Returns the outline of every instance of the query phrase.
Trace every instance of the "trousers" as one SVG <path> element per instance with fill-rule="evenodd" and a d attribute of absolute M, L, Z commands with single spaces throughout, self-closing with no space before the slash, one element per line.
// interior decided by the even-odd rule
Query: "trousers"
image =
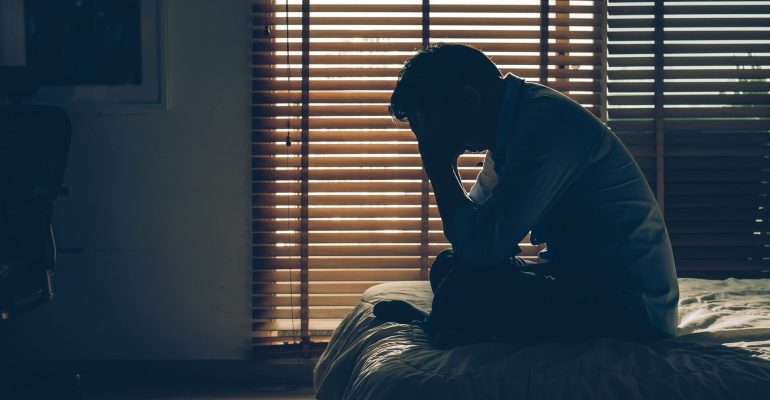
<path fill-rule="evenodd" d="M 611 337 L 640 342 L 647 342 L 668 337 L 664 333 L 648 324 L 642 317 L 625 306 L 620 291 L 605 284 L 610 280 L 586 272 L 592 269 L 577 265 L 568 266 L 557 263 L 536 264 L 514 256 L 506 264 L 489 266 L 465 264 L 448 248 L 440 253 L 432 265 L 430 272 L 430 282 L 434 295 L 431 312 L 422 325 L 437 347 L 444 348 L 479 342 L 502 341 L 528 344 L 555 341 L 575 341 L 601 337 Z"/>

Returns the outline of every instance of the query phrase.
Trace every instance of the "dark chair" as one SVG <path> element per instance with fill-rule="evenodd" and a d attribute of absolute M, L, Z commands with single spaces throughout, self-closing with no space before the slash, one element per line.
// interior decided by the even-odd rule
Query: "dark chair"
<path fill-rule="evenodd" d="M 56 252 L 51 222 L 53 208 L 52 203 L 59 195 L 67 194 L 61 185 L 68 152 L 70 137 L 70 123 L 66 112 L 56 106 L 24 105 L 22 101 L 35 95 L 38 88 L 34 74 L 25 67 L 0 67 L 0 99 L 5 98 L 8 105 L 0 106 L 0 318 L 4 320 L 15 314 L 50 300 L 53 295 L 53 280 Z"/>
<path fill-rule="evenodd" d="M 68 192 L 61 186 L 70 140 L 70 123 L 66 112 L 59 107 L 24 104 L 24 100 L 33 97 L 39 88 L 33 72 L 24 67 L 0 67 L 0 330 L 4 329 L 19 314 L 51 300 L 53 296 L 53 281 L 56 258 L 56 250 L 51 224 L 54 199 Z M 0 360 L 0 399 L 80 399 L 77 374 L 19 361 Z M 12 343 L 0 343 L 4 348 Z"/>

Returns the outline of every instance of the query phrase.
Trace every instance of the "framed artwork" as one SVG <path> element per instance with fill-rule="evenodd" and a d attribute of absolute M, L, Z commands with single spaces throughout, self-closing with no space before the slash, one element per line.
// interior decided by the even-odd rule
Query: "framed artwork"
<path fill-rule="evenodd" d="M 119 106 L 146 106 L 166 108 L 165 73 L 165 13 L 163 0 L 3 0 L 0 9 L 0 21 L 14 21 L 13 28 L 0 30 L 0 43 L 10 50 L 0 54 L 6 59 L 5 64 L 27 65 L 36 70 L 41 80 L 41 89 L 35 99 L 42 103 L 54 103 L 76 109 L 101 109 Z M 14 58 L 16 62 L 8 62 L 8 58 Z"/>
<path fill-rule="evenodd" d="M 140 0 L 74 0 L 66 1 L 44 0 L 25 0 L 25 46 L 26 64 L 38 71 L 43 86 L 99 86 L 142 85 L 142 54 L 140 22 Z"/>

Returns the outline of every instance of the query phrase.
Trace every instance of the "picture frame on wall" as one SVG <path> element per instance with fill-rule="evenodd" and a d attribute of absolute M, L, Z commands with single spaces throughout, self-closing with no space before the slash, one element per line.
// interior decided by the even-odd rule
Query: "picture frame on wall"
<path fill-rule="evenodd" d="M 41 88 L 34 100 L 41 103 L 58 104 L 72 111 L 111 111 L 144 109 L 166 109 L 166 58 L 165 39 L 166 25 L 164 0 L 3 0 L 0 4 L 0 22 L 8 22 L 0 32 L 0 65 L 27 65 L 41 76 Z"/>

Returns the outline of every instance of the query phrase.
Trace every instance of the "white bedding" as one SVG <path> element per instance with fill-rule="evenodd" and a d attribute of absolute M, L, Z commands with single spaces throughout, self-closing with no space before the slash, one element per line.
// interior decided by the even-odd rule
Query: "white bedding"
<path fill-rule="evenodd" d="M 695 279 L 680 279 L 680 320 L 678 337 L 646 345 L 605 338 L 578 343 L 550 343 L 527 346 L 505 343 L 482 343 L 445 350 L 437 350 L 431 346 L 426 335 L 418 327 L 375 320 L 371 306 L 382 299 L 404 299 L 429 311 L 432 295 L 428 282 L 393 282 L 372 287 L 364 293 L 360 302 L 342 322 L 315 368 L 314 381 L 318 399 L 384 400 L 389 399 L 750 399 L 770 399 L 770 279 L 754 279 L 715 281 Z"/>

